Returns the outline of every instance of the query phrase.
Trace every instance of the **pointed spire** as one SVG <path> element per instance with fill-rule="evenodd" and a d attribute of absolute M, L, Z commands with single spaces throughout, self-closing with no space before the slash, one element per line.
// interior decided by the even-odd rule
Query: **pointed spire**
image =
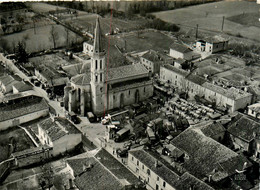
<path fill-rule="evenodd" d="M 99 18 L 97 17 L 95 30 L 95 34 L 94 38 L 95 36 L 94 43 L 94 53 L 99 53 L 103 51 L 102 47 L 101 46 L 101 34 L 100 25 Z"/>

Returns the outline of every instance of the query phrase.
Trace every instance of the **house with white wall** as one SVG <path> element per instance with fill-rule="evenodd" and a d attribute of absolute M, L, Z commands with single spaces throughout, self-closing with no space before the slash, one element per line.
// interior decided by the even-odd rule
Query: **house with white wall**
<path fill-rule="evenodd" d="M 54 148 L 53 149 L 51 156 L 56 156 L 58 155 L 72 150 L 78 145 L 82 142 L 82 135 L 81 133 L 71 122 L 64 118 L 48 118 L 38 124 L 38 137 L 40 141 L 43 145 L 47 145 Z"/>

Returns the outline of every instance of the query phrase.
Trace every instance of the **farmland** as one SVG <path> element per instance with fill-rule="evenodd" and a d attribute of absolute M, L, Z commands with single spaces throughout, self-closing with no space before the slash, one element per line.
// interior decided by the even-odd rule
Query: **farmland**
<path fill-rule="evenodd" d="M 143 31 L 138 34 L 136 33 L 130 33 L 126 35 L 121 35 L 123 36 L 119 38 L 114 36 L 111 40 L 115 42 L 119 47 L 123 48 L 124 46 L 124 41 L 126 41 L 126 52 L 139 51 L 145 51 L 151 49 L 155 50 L 156 51 L 162 52 L 165 50 L 169 50 L 170 45 L 174 42 L 174 39 L 173 39 L 162 33 L 153 31 Z"/>
<path fill-rule="evenodd" d="M 18 44 L 18 42 L 23 40 L 24 38 L 28 38 L 25 43 L 26 49 L 29 53 L 40 51 L 53 48 L 53 43 L 50 39 L 51 36 L 50 33 L 52 26 L 53 25 L 46 25 L 48 26 L 37 27 L 36 30 L 36 34 L 34 34 L 34 29 L 29 29 L 21 32 L 3 36 L 2 38 L 7 41 L 8 45 L 11 49 Z M 57 39 L 57 43 L 56 47 L 59 47 L 66 46 L 67 41 L 66 40 L 66 32 L 64 27 L 60 25 L 54 25 L 59 35 Z M 75 34 L 71 32 L 69 32 L 70 38 L 70 43 L 74 42 L 73 43 L 82 41 L 82 39 Z"/>
<path fill-rule="evenodd" d="M 216 32 L 221 32 L 223 16 L 226 18 L 224 22 L 224 27 L 223 31 L 228 34 L 239 36 L 254 40 L 259 39 L 260 28 L 253 24 L 248 25 L 248 20 L 251 20 L 254 15 L 258 14 L 260 6 L 254 2 L 242 1 L 223 1 L 184 8 L 175 10 L 153 13 L 156 17 L 160 18 L 165 21 L 177 24 L 189 31 L 191 28 L 195 28 L 198 23 L 199 29 L 203 29 Z M 241 14 L 245 15 L 242 17 L 236 16 Z M 249 14 L 251 16 L 245 16 Z M 233 21 L 236 20 L 236 22 Z"/>

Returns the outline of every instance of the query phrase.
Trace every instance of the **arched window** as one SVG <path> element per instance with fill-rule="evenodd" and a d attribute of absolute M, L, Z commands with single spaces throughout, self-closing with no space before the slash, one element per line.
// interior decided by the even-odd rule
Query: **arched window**
<path fill-rule="evenodd" d="M 102 69 L 102 60 L 100 60 L 100 69 Z"/>
<path fill-rule="evenodd" d="M 95 78 L 95 82 L 98 82 L 98 75 L 96 73 Z"/>
<path fill-rule="evenodd" d="M 98 69 L 98 61 L 96 59 L 95 64 L 96 62 L 96 69 Z"/>
<path fill-rule="evenodd" d="M 100 73 L 100 82 L 102 82 L 102 73 Z"/>

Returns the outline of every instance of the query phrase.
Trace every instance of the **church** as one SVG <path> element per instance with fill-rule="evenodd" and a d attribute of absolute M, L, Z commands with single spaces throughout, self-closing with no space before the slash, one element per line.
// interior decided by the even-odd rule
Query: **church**
<path fill-rule="evenodd" d="M 64 91 L 64 108 L 70 112 L 72 111 L 82 116 L 85 116 L 87 112 L 91 111 L 98 116 L 101 116 L 108 111 L 117 108 L 121 108 L 125 106 L 140 102 L 153 96 L 153 83 L 149 72 L 144 65 L 139 63 L 137 64 L 127 65 L 114 68 L 107 68 L 106 53 L 101 44 L 101 32 L 99 19 L 97 18 L 96 22 L 94 43 L 91 55 L 91 66 L 90 72 L 79 74 L 71 78 Z"/>

